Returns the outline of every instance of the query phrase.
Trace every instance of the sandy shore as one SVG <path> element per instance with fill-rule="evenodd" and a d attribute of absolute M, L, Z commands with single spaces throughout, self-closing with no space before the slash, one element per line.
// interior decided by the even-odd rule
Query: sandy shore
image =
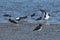
<path fill-rule="evenodd" d="M 40 31 L 33 31 L 33 29 L 39 24 L 31 24 L 25 23 L 27 24 L 20 23 L 22 24 L 17 24 L 5 23 L 0 23 L 0 40 L 60 40 L 60 25 L 59 24 L 55 24 L 45 25 L 43 23 L 43 29 Z"/>

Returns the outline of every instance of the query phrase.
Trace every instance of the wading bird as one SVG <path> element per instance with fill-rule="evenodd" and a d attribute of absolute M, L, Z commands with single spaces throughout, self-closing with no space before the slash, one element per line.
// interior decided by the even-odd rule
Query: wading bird
<path fill-rule="evenodd" d="M 44 19 L 47 20 L 50 18 L 50 14 L 44 10 L 40 9 L 40 10 L 44 15 Z"/>
<path fill-rule="evenodd" d="M 12 23 L 16 24 L 18 23 L 14 20 L 10 19 L 7 20 Z"/>
<path fill-rule="evenodd" d="M 40 24 L 32 31 L 38 31 L 42 30 L 42 24 Z"/>
<path fill-rule="evenodd" d="M 26 16 L 22 17 L 18 17 L 17 16 L 16 21 L 21 21 L 19 20 L 25 19 L 28 17 Z"/>

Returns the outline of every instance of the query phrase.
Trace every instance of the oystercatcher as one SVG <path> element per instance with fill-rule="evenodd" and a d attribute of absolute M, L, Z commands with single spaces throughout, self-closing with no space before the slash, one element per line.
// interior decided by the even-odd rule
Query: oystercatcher
<path fill-rule="evenodd" d="M 42 30 L 42 24 L 40 24 L 32 31 L 38 31 Z"/>
<path fill-rule="evenodd" d="M 16 21 L 21 21 L 19 20 L 25 19 L 28 17 L 26 16 L 22 17 L 18 17 L 17 16 Z"/>
<path fill-rule="evenodd" d="M 44 15 L 44 19 L 47 20 L 50 18 L 50 14 L 44 10 L 40 9 L 40 10 Z"/>
<path fill-rule="evenodd" d="M 7 20 L 12 23 L 16 24 L 18 23 L 14 20 L 10 19 Z"/>

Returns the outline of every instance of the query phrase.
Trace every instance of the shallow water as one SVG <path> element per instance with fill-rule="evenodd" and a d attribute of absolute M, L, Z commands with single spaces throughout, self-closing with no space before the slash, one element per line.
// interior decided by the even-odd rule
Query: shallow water
<path fill-rule="evenodd" d="M 43 25 L 43 27 L 41 31 L 33 31 L 37 25 L 33 24 L 19 24 L 21 25 L 13 24 L 6 23 L 4 24 L 5 23 L 0 23 L 0 40 L 60 40 L 60 24 L 53 24 L 47 25 Z"/>

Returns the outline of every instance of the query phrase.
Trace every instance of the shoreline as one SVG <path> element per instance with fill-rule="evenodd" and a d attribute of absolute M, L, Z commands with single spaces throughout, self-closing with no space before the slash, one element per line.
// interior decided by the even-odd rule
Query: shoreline
<path fill-rule="evenodd" d="M 21 23 L 18 25 L 19 24 L 6 23 L 0 23 L 0 33 L 1 37 L 0 35 L 1 39 L 8 40 L 6 39 L 7 37 L 8 39 L 9 40 L 10 39 L 11 40 L 13 38 L 15 39 L 13 40 L 18 39 L 16 40 L 20 39 L 18 40 L 27 39 L 25 40 L 29 39 L 27 40 L 31 39 L 30 40 L 34 38 L 35 40 L 37 37 L 37 40 L 41 40 L 40 39 L 42 40 L 42 38 L 45 40 L 48 38 L 50 39 L 54 39 L 55 37 L 55 39 L 60 37 L 60 36 L 57 35 L 60 35 L 60 24 L 54 24 L 46 25 L 46 27 L 43 23 L 43 29 L 40 31 L 33 31 L 36 27 L 38 24 L 33 24 L 29 23 L 28 25 L 28 23 L 24 24 L 25 23 Z M 17 37 L 17 38 L 16 39 L 16 37 Z M 20 38 L 19 39 L 19 37 L 20 37 Z"/>
<path fill-rule="evenodd" d="M 0 23 L 0 28 L 2 26 L 6 27 L 4 26 L 36 26 L 40 24 L 47 26 L 60 26 L 60 24 L 51 24 L 47 25 L 42 23 L 21 23 L 17 24 L 9 23 Z"/>

